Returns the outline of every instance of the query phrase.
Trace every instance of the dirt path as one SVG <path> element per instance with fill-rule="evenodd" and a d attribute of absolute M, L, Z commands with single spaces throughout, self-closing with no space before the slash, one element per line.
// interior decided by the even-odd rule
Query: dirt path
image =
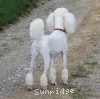
<path fill-rule="evenodd" d="M 100 0 L 95 0 L 95 5 L 93 9 L 90 12 L 87 18 L 86 17 L 84 21 L 80 26 L 80 27 L 77 32 L 77 36 L 76 34 L 69 42 L 76 42 L 69 45 L 71 50 L 70 49 L 69 56 L 69 64 L 72 66 L 76 66 L 72 69 L 70 70 L 76 71 L 76 75 L 77 74 L 73 80 L 73 83 L 80 89 L 77 95 L 75 96 L 79 96 L 78 95 L 82 98 L 75 98 L 78 99 L 100 99 Z M 83 71 L 85 72 L 84 74 L 88 77 L 79 77 L 82 75 L 82 70 L 78 71 L 76 67 L 78 67 L 78 66 L 86 68 L 87 69 Z M 87 98 L 84 98 L 85 94 Z M 73 65 L 72 61 L 73 63 L 74 61 L 74 65 Z M 74 57 L 71 57 L 72 56 Z M 72 62 L 72 65 L 71 64 Z M 88 71 L 90 72 L 87 72 Z"/>
<path fill-rule="evenodd" d="M 90 90 L 95 90 L 93 95 L 96 98 L 90 97 L 90 99 L 99 99 L 99 94 L 98 94 L 100 90 L 99 79 L 100 75 L 97 73 L 99 73 L 98 66 L 100 64 L 99 59 L 100 61 L 100 41 L 98 41 L 100 37 L 99 30 L 99 25 L 100 19 L 99 10 L 95 10 L 98 9 L 100 5 L 99 6 L 100 1 L 99 0 L 93 1 L 95 0 L 77 0 L 79 1 L 71 0 L 51 0 L 51 1 L 43 3 L 37 8 L 31 11 L 30 15 L 25 17 L 26 18 L 20 18 L 20 22 L 16 23 L 15 25 L 11 25 L 10 28 L 6 29 L 4 33 L 0 33 L 0 99 L 42 99 L 46 98 L 51 99 L 62 99 L 60 98 L 66 99 L 66 96 L 67 96 L 67 99 L 74 99 L 69 95 L 56 95 L 57 94 L 49 95 L 40 95 L 36 96 L 34 90 L 32 92 L 28 92 L 25 87 L 24 83 L 25 74 L 27 73 L 30 63 L 30 51 L 31 43 L 29 35 L 29 30 L 28 30 L 30 22 L 34 19 L 38 17 L 45 19 L 50 12 L 58 7 L 65 7 L 69 9 L 72 13 L 74 13 L 77 19 L 78 25 L 77 34 L 71 37 L 69 37 L 69 46 L 68 65 L 69 69 L 70 73 L 70 75 L 73 70 L 77 71 L 76 67 L 79 65 L 85 66 L 89 67 L 90 63 L 94 61 L 98 62 L 96 63 L 97 66 L 93 67 L 94 72 L 87 78 L 77 78 L 73 79 L 72 77 L 69 77 L 69 83 L 74 83 L 80 86 L 84 86 L 85 85 L 89 86 Z M 48 89 L 50 90 L 54 90 L 58 87 L 60 91 L 62 88 L 66 88 L 66 86 L 62 85 L 61 80 L 61 65 L 62 61 L 60 55 L 56 61 L 57 69 L 57 79 L 58 85 L 56 86 L 55 87 L 49 84 Z M 42 67 L 43 63 L 40 56 L 39 56 L 39 60 L 37 64 L 39 66 L 38 71 L 35 76 L 35 81 L 36 87 L 35 85 L 33 89 L 40 88 L 39 81 L 39 79 L 43 69 Z M 83 98 L 78 98 L 81 99 Z"/>

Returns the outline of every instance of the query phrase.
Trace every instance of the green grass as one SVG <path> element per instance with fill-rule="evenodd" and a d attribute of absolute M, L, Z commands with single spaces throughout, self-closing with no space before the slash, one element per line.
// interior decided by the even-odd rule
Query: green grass
<path fill-rule="evenodd" d="M 98 65 L 98 62 L 97 61 L 93 61 L 91 62 L 85 62 L 85 64 L 89 65 L 89 67 L 93 68 Z"/>
<path fill-rule="evenodd" d="M 32 7 L 36 7 L 37 6 L 37 2 L 40 0 L 0 0 L 0 29 L 2 29 L 2 26 L 6 26 L 5 25 L 14 23 L 16 19 L 18 19 L 19 16 L 22 15 L 27 11 L 28 11 L 27 8 Z"/>
<path fill-rule="evenodd" d="M 90 74 L 90 70 L 89 72 L 85 67 L 79 66 L 78 65 L 77 71 L 73 72 L 72 71 L 72 75 L 71 73 L 72 77 L 86 77 Z"/>
<path fill-rule="evenodd" d="M 74 91 L 74 93 L 70 93 L 70 97 L 71 95 L 73 99 L 86 99 L 88 95 L 89 97 L 91 95 L 90 92 L 90 88 L 88 86 L 82 85 L 80 86 L 76 84 L 75 85 L 69 84 L 67 85 L 63 85 L 63 88 L 68 89 L 73 89 Z"/>
<path fill-rule="evenodd" d="M 80 87 L 78 88 L 79 87 L 75 88 L 75 92 L 72 94 L 70 95 L 74 98 L 72 99 L 86 99 L 88 95 L 89 96 L 90 95 L 89 90 L 89 88 L 87 87 Z"/>

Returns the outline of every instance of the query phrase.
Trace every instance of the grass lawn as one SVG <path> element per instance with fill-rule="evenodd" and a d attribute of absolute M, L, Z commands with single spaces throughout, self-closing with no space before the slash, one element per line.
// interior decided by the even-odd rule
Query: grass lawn
<path fill-rule="evenodd" d="M 31 7 L 35 7 L 38 5 L 36 5 L 39 0 L 0 0 L 0 31 L 2 28 L 2 26 L 13 23 L 17 18 L 18 20 L 18 18 L 21 14 L 22 16 L 24 12 L 25 14 L 25 10 L 26 11 L 28 7 L 33 6 Z"/>

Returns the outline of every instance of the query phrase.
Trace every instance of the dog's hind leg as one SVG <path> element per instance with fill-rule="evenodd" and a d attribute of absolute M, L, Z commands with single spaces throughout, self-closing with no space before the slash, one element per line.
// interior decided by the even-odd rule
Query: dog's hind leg
<path fill-rule="evenodd" d="M 36 64 L 36 59 L 38 55 L 39 52 L 38 49 L 35 44 L 32 44 L 31 52 L 32 56 L 31 61 L 29 73 L 26 75 L 26 85 L 29 91 L 33 90 L 32 89 L 33 83 L 34 78 L 33 80 L 33 72 L 35 68 L 36 70 L 36 66 L 35 62 Z"/>
<path fill-rule="evenodd" d="M 68 74 L 67 63 L 67 59 L 66 52 L 67 51 L 63 52 L 63 66 L 62 75 L 62 79 L 64 84 L 69 84 L 67 82 L 68 78 Z"/>
<path fill-rule="evenodd" d="M 54 56 L 51 56 L 51 63 L 50 74 L 50 78 L 51 82 L 53 85 L 57 85 L 56 80 L 56 71 L 54 59 Z"/>
<path fill-rule="evenodd" d="M 47 88 L 48 82 L 47 77 L 47 73 L 49 68 L 50 62 L 50 56 L 48 46 L 43 46 L 43 48 L 41 52 L 41 53 L 43 57 L 44 63 L 44 70 L 43 74 L 42 74 L 40 79 L 40 83 L 43 89 L 46 90 Z M 45 50 L 44 51 L 44 49 L 45 49 Z"/>

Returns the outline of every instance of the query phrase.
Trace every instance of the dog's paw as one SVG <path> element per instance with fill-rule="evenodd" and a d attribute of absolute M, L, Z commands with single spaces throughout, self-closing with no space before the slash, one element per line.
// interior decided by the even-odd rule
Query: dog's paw
<path fill-rule="evenodd" d="M 27 85 L 27 89 L 28 91 L 32 91 L 33 90 L 33 86 L 31 85 Z"/>
<path fill-rule="evenodd" d="M 68 85 L 68 82 L 64 82 L 63 81 L 64 85 Z"/>
<path fill-rule="evenodd" d="M 64 84 L 69 84 L 67 83 L 68 79 L 68 71 L 69 70 L 65 69 L 63 70 L 62 71 L 62 80 Z"/>
<path fill-rule="evenodd" d="M 31 91 L 32 90 L 33 82 L 33 77 L 32 73 L 28 73 L 26 76 L 26 80 L 25 78 L 26 82 L 26 85 L 28 90 Z"/>
<path fill-rule="evenodd" d="M 50 70 L 50 80 L 52 84 L 53 85 L 57 85 L 56 80 L 56 69 L 52 68 Z"/>
<path fill-rule="evenodd" d="M 56 82 L 52 82 L 51 81 L 52 85 L 57 85 L 57 83 Z"/>
<path fill-rule="evenodd" d="M 47 85 L 41 85 L 42 89 L 41 87 L 42 90 L 47 90 Z"/>
<path fill-rule="evenodd" d="M 47 78 L 45 73 L 44 73 L 41 75 L 40 82 L 42 89 L 47 90 L 47 86 L 48 84 Z"/>

